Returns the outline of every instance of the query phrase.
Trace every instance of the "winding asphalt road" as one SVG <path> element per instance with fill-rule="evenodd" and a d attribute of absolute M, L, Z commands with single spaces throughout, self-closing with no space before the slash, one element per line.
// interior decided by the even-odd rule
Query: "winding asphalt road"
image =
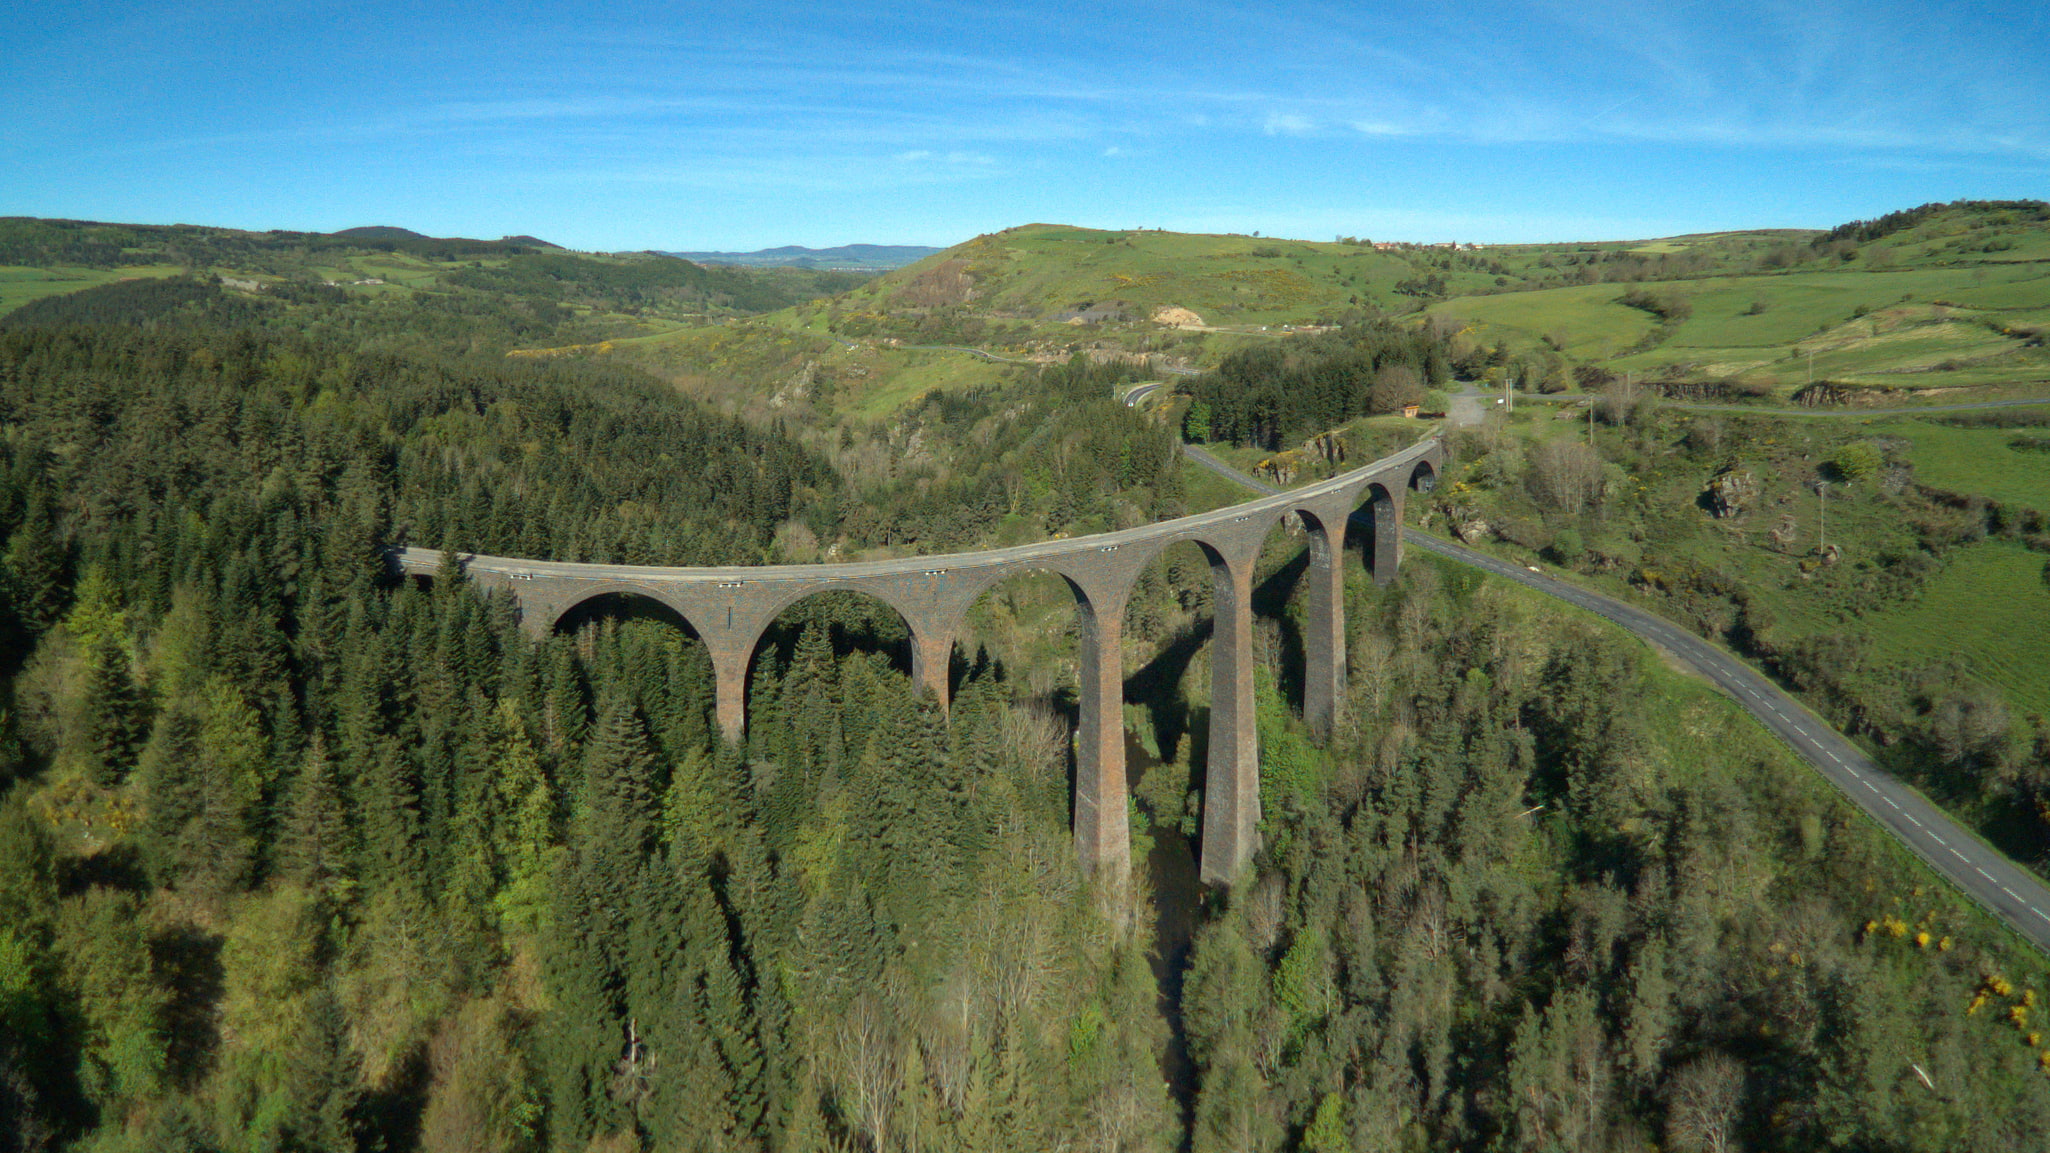
<path fill-rule="evenodd" d="M 1880 769 L 1853 744 L 1750 666 L 1675 624 L 1623 602 L 1412 529 L 1404 529 L 1405 540 L 1415 546 L 1517 582 L 1604 617 L 1663 650 L 1717 684 L 1828 779 L 1887 832 L 2037 948 L 2050 955 L 2050 886 L 1983 842 L 1915 791 Z M 1199 448 L 1185 445 L 1183 451 L 1192 461 L 1249 489 L 1270 493 L 1281 491 L 1238 471 Z"/>
<path fill-rule="evenodd" d="M 2040 397 L 1939 405 L 1864 407 L 1764 408 L 1738 404 L 1722 404 L 1663 401 L 1664 407 L 1684 411 L 1741 415 L 1816 417 L 1860 417 L 1913 416 L 1924 414 L 2050 405 L 2050 397 Z M 1556 394 L 1552 396 L 1519 396 L 1519 402 L 1555 405 L 1574 403 L 1585 404 L 1589 398 L 1585 394 Z"/>

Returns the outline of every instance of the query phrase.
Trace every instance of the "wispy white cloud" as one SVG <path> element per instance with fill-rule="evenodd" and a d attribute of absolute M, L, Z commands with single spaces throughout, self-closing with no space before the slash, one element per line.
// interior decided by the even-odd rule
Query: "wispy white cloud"
<path fill-rule="evenodd" d="M 1313 132 L 1316 127 L 1315 123 L 1307 117 L 1291 113 L 1270 113 L 1263 124 L 1263 132 L 1267 135 L 1305 136 Z"/>

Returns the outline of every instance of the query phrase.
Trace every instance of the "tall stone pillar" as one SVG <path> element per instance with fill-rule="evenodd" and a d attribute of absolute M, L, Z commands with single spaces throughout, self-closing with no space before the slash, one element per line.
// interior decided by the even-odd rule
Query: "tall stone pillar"
<path fill-rule="evenodd" d="M 948 709 L 950 701 L 950 666 L 952 651 L 952 635 L 938 632 L 921 632 L 914 628 L 912 635 L 913 684 L 919 688 L 930 692 L 943 711 Z"/>
<path fill-rule="evenodd" d="M 1399 489 L 1392 493 L 1377 486 L 1372 504 L 1373 522 L 1373 541 L 1372 564 L 1373 576 L 1377 585 L 1385 586 L 1393 584 L 1397 579 L 1400 561 L 1402 521 L 1402 500 Z"/>
<path fill-rule="evenodd" d="M 1123 603 L 1080 605 L 1080 715 L 1076 754 L 1074 837 L 1084 872 L 1120 882 L 1130 873 L 1130 849 L 1122 715 L 1122 667 L 1121 638 Z"/>
<path fill-rule="evenodd" d="M 1254 695 L 1254 666 L 1251 594 L 1256 551 L 1237 561 L 1213 561 L 1215 615 L 1211 648 L 1211 702 L 1208 759 L 1205 775 L 1200 872 L 1202 881 L 1213 886 L 1229 884 L 1250 860 L 1257 846 L 1257 826 L 1260 815 L 1258 749 Z"/>
<path fill-rule="evenodd" d="M 547 640 L 553 630 L 554 614 L 543 607 L 532 602 L 515 588 L 514 597 L 520 613 L 520 627 L 530 640 L 538 643 Z"/>
<path fill-rule="evenodd" d="M 708 645 L 714 666 L 716 710 L 721 732 L 728 741 L 738 744 L 745 739 L 747 699 L 747 672 L 753 648 L 737 649 Z"/>
<path fill-rule="evenodd" d="M 1304 718 L 1311 730 L 1321 736 L 1328 736 L 1339 700 L 1343 697 L 1347 673 L 1344 598 L 1343 544 L 1334 545 L 1332 527 L 1318 522 L 1309 526 L 1309 564 L 1305 574 L 1306 610 L 1304 628 L 1305 671 L 1304 694 Z"/>

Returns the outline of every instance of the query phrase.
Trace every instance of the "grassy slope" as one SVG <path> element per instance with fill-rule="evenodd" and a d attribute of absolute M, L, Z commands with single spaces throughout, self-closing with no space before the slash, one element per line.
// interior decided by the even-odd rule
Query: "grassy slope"
<path fill-rule="evenodd" d="M 1606 517 L 1582 524 L 1589 554 L 1574 579 L 1701 627 L 1690 614 L 1706 610 L 1712 632 L 1729 625 L 1727 601 L 1698 599 L 1684 591 L 1690 572 L 1717 572 L 1766 608 L 1771 643 L 1785 648 L 1806 637 L 1862 636 L 1869 639 L 1868 665 L 1905 685 L 1944 686 L 1957 676 L 1990 686 L 2005 698 L 2013 717 L 2050 716 L 2050 557 L 1993 537 L 1950 546 L 1917 585 L 1890 584 L 1886 557 L 1922 555 L 1911 493 L 1904 510 L 1877 476 L 1831 486 L 1826 517 L 1827 539 L 1843 551 L 1839 564 L 1817 567 L 1810 558 L 1822 529 L 1822 510 L 1813 486 L 1822 465 L 1852 441 L 1869 441 L 1912 470 L 1895 482 L 1994 497 L 2014 514 L 2029 508 L 2050 511 L 2050 454 L 2012 450 L 2007 441 L 2046 429 L 1956 428 L 1927 419 L 1669 415 L 1633 467 L 1616 474 L 1622 493 Z M 1519 481 L 1488 486 L 1486 461 L 1474 461 L 1476 471 L 1441 490 L 1440 502 L 1503 524 L 1518 517 L 1529 527 L 1538 519 Z M 1948 784 L 1932 784 L 1932 798 L 2011 850 L 2037 834 L 2013 826 L 2011 815 Z M 1759 487 L 1747 513 L 1715 521 L 1696 502 L 1707 482 L 1726 461 L 1752 473 Z M 1586 423 L 1524 408 L 1505 429 L 1511 445 L 1586 435 Z M 1679 440 L 1690 426 L 1721 423 L 1726 435 L 1719 451 L 1690 454 Z M 1597 431 L 1607 457 L 1630 459 L 1627 431 L 1603 427 Z M 1552 567 L 1558 560 L 1499 541 L 1487 547 L 1507 557 Z M 1937 513 L 1967 526 L 1977 513 Z M 1639 586 L 1647 578 L 1673 591 L 1652 594 Z M 1776 528 L 1791 532 L 1786 546 L 1770 539 Z"/>
<path fill-rule="evenodd" d="M 2022 713 L 2050 716 L 2050 587 L 2044 581 L 2045 555 L 2008 542 L 1989 541 L 1963 550 L 1931 581 L 1916 602 L 1863 618 L 1883 658 L 1918 664 L 1958 661 L 1975 677 L 1999 687 Z"/>
<path fill-rule="evenodd" d="M 1155 354 L 1204 365 L 1245 342 L 1286 338 L 1284 328 L 1334 319 L 1359 306 L 1406 314 L 1423 304 L 1414 287 L 1430 281 L 1448 294 L 1424 312 L 1459 324 L 1470 342 L 1505 345 L 1520 357 L 1602 365 L 1615 371 L 1717 378 L 1743 375 L 1785 395 L 1814 379 L 1928 392 L 1979 387 L 2007 396 L 2050 380 L 2050 352 L 2039 345 L 2038 330 L 2050 328 L 2050 227 L 1989 210 L 1957 207 L 1869 244 L 1817 248 L 1814 233 L 1771 230 L 1601 243 L 1378 250 L 1365 244 L 1030 225 L 982 236 L 843 295 L 762 318 L 767 324 L 870 344 L 963 343 L 1011 356 L 1052 359 L 1077 348 Z M 1689 304 L 1692 315 L 1673 325 L 1617 299 L 1633 286 Z M 927 382 L 896 384 L 886 368 L 866 383 L 878 396 L 855 407 L 871 416 L 920 393 Z M 1166 328 L 1149 318 L 1168 306 L 1196 312 L 1209 331 Z M 1093 309 L 1086 323 L 1066 322 Z"/>
<path fill-rule="evenodd" d="M 0 266 L 0 314 L 4 314 L 37 299 L 78 291 L 125 279 L 175 276 L 184 270 L 176 265 L 164 264 L 105 269 L 65 265 L 44 267 Z"/>
<path fill-rule="evenodd" d="M 1569 359 L 1637 373 L 1719 377 L 1748 375 L 1789 391 L 1813 379 L 1910 389 L 2035 384 L 2050 381 L 2050 352 L 2041 347 L 2037 329 L 2050 320 L 2050 225 L 2014 223 L 1998 212 L 1954 208 L 1899 233 L 1854 248 L 1851 259 L 1809 259 L 1784 271 L 1768 271 L 1755 264 L 1761 234 L 1733 234 L 1636 246 L 1634 250 L 1697 255 L 1702 268 L 1683 279 L 1648 280 L 1642 289 L 1689 304 L 1691 316 L 1662 330 L 1651 314 L 1616 303 L 1628 286 L 1602 283 L 1448 299 L 1430 306 L 1430 313 L 1466 322 L 1474 339 L 1533 354 L 1550 342 Z M 1560 252 L 1531 248 L 1517 273 L 1527 275 Z"/>

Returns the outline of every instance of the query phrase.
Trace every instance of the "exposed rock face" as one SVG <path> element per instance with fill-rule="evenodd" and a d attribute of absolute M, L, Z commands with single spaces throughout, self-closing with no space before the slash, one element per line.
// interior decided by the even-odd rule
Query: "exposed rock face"
<path fill-rule="evenodd" d="M 1177 306 L 1161 306 L 1154 311 L 1151 318 L 1154 322 L 1165 326 L 1181 328 L 1202 326 L 1205 322 L 1198 314 L 1188 309 Z"/>
<path fill-rule="evenodd" d="M 1665 399 L 1699 403 L 1726 402 L 1736 397 L 1737 392 L 1728 380 L 1672 380 L 1650 382 L 1650 387 Z"/>
<path fill-rule="evenodd" d="M 1344 463 L 1348 455 L 1347 448 L 1342 438 L 1330 433 L 1323 433 L 1306 440 L 1298 451 L 1305 455 L 1333 465 Z"/>
<path fill-rule="evenodd" d="M 1706 493 L 1711 514 L 1720 519 L 1735 516 L 1746 510 L 1757 498 L 1759 489 L 1755 476 L 1748 470 L 1734 470 L 1718 475 L 1709 482 Z"/>
<path fill-rule="evenodd" d="M 1295 450 L 1288 450 L 1258 462 L 1254 467 L 1255 474 L 1268 479 L 1277 486 L 1286 487 L 1293 484 L 1300 470 L 1302 459 L 1300 453 Z"/>
<path fill-rule="evenodd" d="M 966 261 L 956 259 L 942 262 L 920 274 L 900 290 L 899 298 L 903 303 L 916 307 L 939 307 L 966 303 L 974 298 L 974 281 Z"/>
<path fill-rule="evenodd" d="M 819 367 L 815 360 L 807 359 L 796 373 L 777 391 L 770 397 L 769 404 L 771 408 L 782 408 L 794 403 L 809 400 L 816 391 Z"/>
<path fill-rule="evenodd" d="M 1492 539 L 1493 528 L 1487 520 L 1476 517 L 1466 520 L 1453 519 L 1451 527 L 1456 538 L 1463 543 L 1475 544 Z"/>

